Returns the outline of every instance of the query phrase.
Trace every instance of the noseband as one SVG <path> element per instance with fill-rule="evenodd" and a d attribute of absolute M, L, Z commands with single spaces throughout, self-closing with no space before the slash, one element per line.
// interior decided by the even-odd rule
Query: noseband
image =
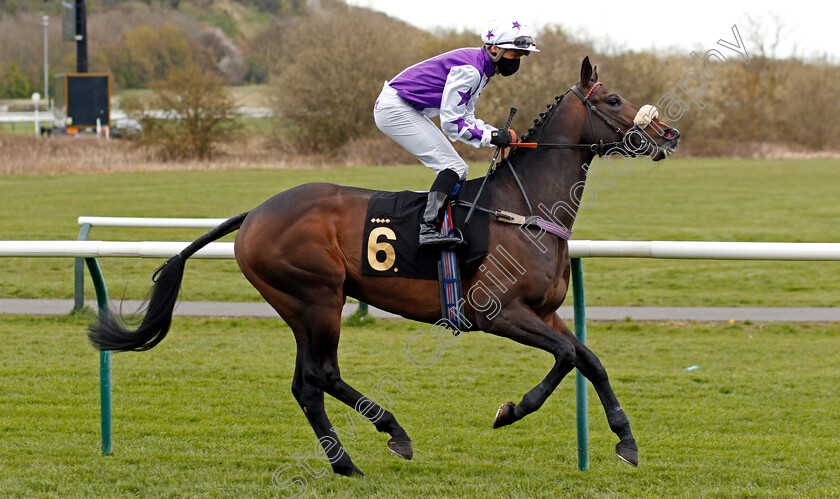
<path fill-rule="evenodd" d="M 597 81 L 589 90 L 585 96 L 580 91 L 575 84 L 570 90 L 581 100 L 584 106 L 586 106 L 593 138 L 598 137 L 594 126 L 593 113 L 603 121 L 617 134 L 621 137 L 621 141 L 609 143 L 604 143 L 602 139 L 597 143 L 591 145 L 591 150 L 602 156 L 612 147 L 626 146 L 626 135 L 634 132 L 640 135 L 642 141 L 641 146 L 646 142 L 645 134 L 637 124 L 630 124 L 615 116 L 609 115 L 594 105 L 589 99 L 592 94 L 602 83 Z M 628 153 L 631 157 L 636 157 L 635 151 L 624 147 L 623 150 Z M 626 132 L 621 129 L 615 122 L 619 123 L 627 128 Z"/>

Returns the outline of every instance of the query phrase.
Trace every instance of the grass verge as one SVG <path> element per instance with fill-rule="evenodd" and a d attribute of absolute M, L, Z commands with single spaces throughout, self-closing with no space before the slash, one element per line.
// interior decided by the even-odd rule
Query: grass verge
<path fill-rule="evenodd" d="M 0 490 L 10 497 L 290 497 L 305 484 L 307 497 L 832 497 L 840 494 L 837 387 L 840 380 L 836 366 L 838 331 L 836 325 L 772 324 L 590 323 L 589 343 L 609 372 L 614 389 L 631 420 L 640 449 L 641 466 L 633 469 L 613 456 L 614 438 L 592 387 L 589 391 L 591 470 L 585 474 L 576 470 L 573 375 L 568 376 L 540 410 L 508 428 L 493 431 L 490 426 L 499 403 L 518 400 L 548 372 L 552 361 L 547 354 L 481 333 L 465 333 L 429 369 L 418 369 L 403 357 L 403 345 L 410 335 L 429 326 L 407 321 L 381 321 L 369 328 L 345 327 L 339 353 L 344 379 L 365 394 L 386 375 L 399 382 L 404 391 L 386 383 L 392 410 L 414 441 L 415 460 L 403 461 L 386 450 L 386 438 L 330 397 L 325 401 L 333 424 L 347 431 L 352 420 L 359 438 L 343 437 L 346 450 L 369 478 L 350 479 L 327 473 L 313 454 L 317 441 L 289 391 L 295 346 L 289 330 L 280 320 L 176 318 L 170 336 L 150 353 L 113 355 L 114 456 L 98 456 L 98 356 L 86 343 L 83 318 L 4 316 L 4 347 L 0 352 L 4 409 L 0 414 Z M 425 335 L 412 344 L 417 357 L 434 354 L 434 338 Z M 272 487 L 272 473 L 288 465 L 278 476 L 281 483 L 299 474 L 298 486 L 280 490 Z M 306 455 L 316 477 L 298 467 L 298 457 Z"/>

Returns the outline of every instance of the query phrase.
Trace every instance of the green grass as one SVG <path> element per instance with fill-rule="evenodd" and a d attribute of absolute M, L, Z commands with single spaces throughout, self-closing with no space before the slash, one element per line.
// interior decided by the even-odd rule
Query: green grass
<path fill-rule="evenodd" d="M 654 168 L 643 164 L 623 176 L 615 177 L 615 185 L 609 189 L 594 187 L 598 199 L 592 208 L 581 211 L 575 227 L 575 239 L 840 242 L 840 226 L 837 222 L 838 202 L 832 187 L 840 182 L 840 160 L 777 160 L 769 161 L 692 159 L 666 162 Z M 769 262 L 645 260 L 608 259 L 601 258 L 584 261 L 588 287 L 587 302 L 591 304 L 757 306 L 840 306 L 837 284 L 840 280 L 840 264 L 836 262 Z M 603 179 L 608 183 L 611 177 L 603 172 Z"/>
<path fill-rule="evenodd" d="M 35 126 L 33 122 L 24 123 L 20 122 L 16 123 L 12 122 L 0 123 L 0 134 L 17 135 L 35 135 Z M 41 119 L 39 123 L 39 127 L 52 128 L 52 123 L 43 119 Z"/>
<path fill-rule="evenodd" d="M 653 166 L 640 160 L 608 189 L 591 184 L 598 199 L 591 208 L 582 210 L 574 229 L 576 239 L 773 241 L 839 242 L 840 234 L 837 216 L 836 186 L 840 184 L 840 160 L 693 160 L 675 159 Z M 433 177 L 430 171 L 419 165 L 346 169 L 158 172 L 123 173 L 104 175 L 18 176 L 0 177 L 0 239 L 75 239 L 78 232 L 77 215 L 188 217 L 223 217 L 249 210 L 273 194 L 303 182 L 326 181 L 384 189 L 427 189 Z M 840 265 L 836 262 L 806 262 L 682 261 L 601 258 L 584 261 L 588 305 L 751 306 L 840 306 L 836 285 L 840 278 Z M 5 259 L 0 260 L 0 298 L 71 298 L 73 291 L 71 260 Z M 191 261 L 187 268 L 182 296 L 185 300 L 260 300 L 232 261 Z M 143 298 L 159 260 L 105 259 L 101 261 L 111 297 Z M 110 240 L 194 240 L 202 230 L 94 228 L 90 238 Z M 472 165 L 475 176 L 484 173 L 484 164 Z M 610 177 L 600 167 L 599 174 L 607 183 Z M 88 283 L 88 298 L 94 297 Z"/>
<path fill-rule="evenodd" d="M 517 401 L 546 374 L 552 361 L 547 354 L 481 333 L 466 333 L 429 369 L 417 369 L 403 357 L 403 345 L 410 335 L 429 326 L 407 321 L 381 321 L 367 328 L 345 327 L 340 352 L 342 375 L 364 394 L 386 374 L 395 377 L 406 391 L 390 390 L 391 409 L 414 441 L 416 459 L 404 462 L 385 449 L 386 436 L 357 420 L 358 441 L 343 438 L 347 451 L 369 478 L 353 480 L 328 474 L 315 478 L 296 468 L 280 475 L 281 481 L 301 472 L 311 497 L 831 497 L 840 495 L 837 346 L 840 338 L 836 325 L 795 325 L 595 323 L 589 325 L 590 346 L 600 356 L 631 422 L 640 448 L 641 467 L 633 469 L 613 456 L 615 437 L 610 431 L 593 389 L 589 390 L 591 453 L 590 472 L 576 471 L 573 374 L 567 377 L 540 411 L 501 431 L 490 428 L 497 407 L 507 400 Z M 278 320 L 176 318 L 169 338 L 149 353 L 113 355 L 114 452 L 112 457 L 99 457 L 97 356 L 83 337 L 84 318 L 2 316 L 4 345 L 0 351 L 3 409 L 0 413 L 0 489 L 6 497 L 289 497 L 293 491 L 271 488 L 272 472 L 316 448 L 316 439 L 289 391 L 295 346 L 288 328 Z M 327 397 L 327 408 L 334 425 L 347 429 L 347 407 Z M 419 355 L 431 355 L 433 342 L 415 341 Z M 315 458 L 307 462 L 320 472 Z"/>

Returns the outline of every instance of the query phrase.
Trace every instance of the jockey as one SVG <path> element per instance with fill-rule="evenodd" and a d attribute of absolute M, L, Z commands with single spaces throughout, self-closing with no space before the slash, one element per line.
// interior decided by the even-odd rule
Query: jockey
<path fill-rule="evenodd" d="M 413 65 L 385 83 L 374 107 L 374 116 L 377 127 L 438 174 L 430 189 L 421 222 L 419 240 L 421 246 L 438 245 L 453 245 L 461 240 L 441 234 L 442 219 L 449 199 L 457 190 L 458 183 L 466 179 L 468 167 L 449 141 L 459 140 L 475 147 L 488 146 L 507 147 L 513 140 L 513 134 L 486 124 L 475 116 L 476 103 L 482 91 L 494 74 L 510 76 L 518 70 L 521 57 L 539 51 L 527 26 L 515 20 L 494 21 L 482 37 L 483 47 L 457 49 Z M 439 115 L 441 128 L 437 128 L 429 118 Z"/>

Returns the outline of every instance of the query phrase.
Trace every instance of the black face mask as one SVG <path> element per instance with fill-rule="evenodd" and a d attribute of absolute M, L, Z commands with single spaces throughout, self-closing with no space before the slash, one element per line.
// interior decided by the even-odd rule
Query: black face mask
<path fill-rule="evenodd" d="M 503 57 L 496 63 L 500 74 L 503 76 L 508 76 L 512 75 L 517 72 L 520 66 L 520 59 L 508 59 Z"/>

